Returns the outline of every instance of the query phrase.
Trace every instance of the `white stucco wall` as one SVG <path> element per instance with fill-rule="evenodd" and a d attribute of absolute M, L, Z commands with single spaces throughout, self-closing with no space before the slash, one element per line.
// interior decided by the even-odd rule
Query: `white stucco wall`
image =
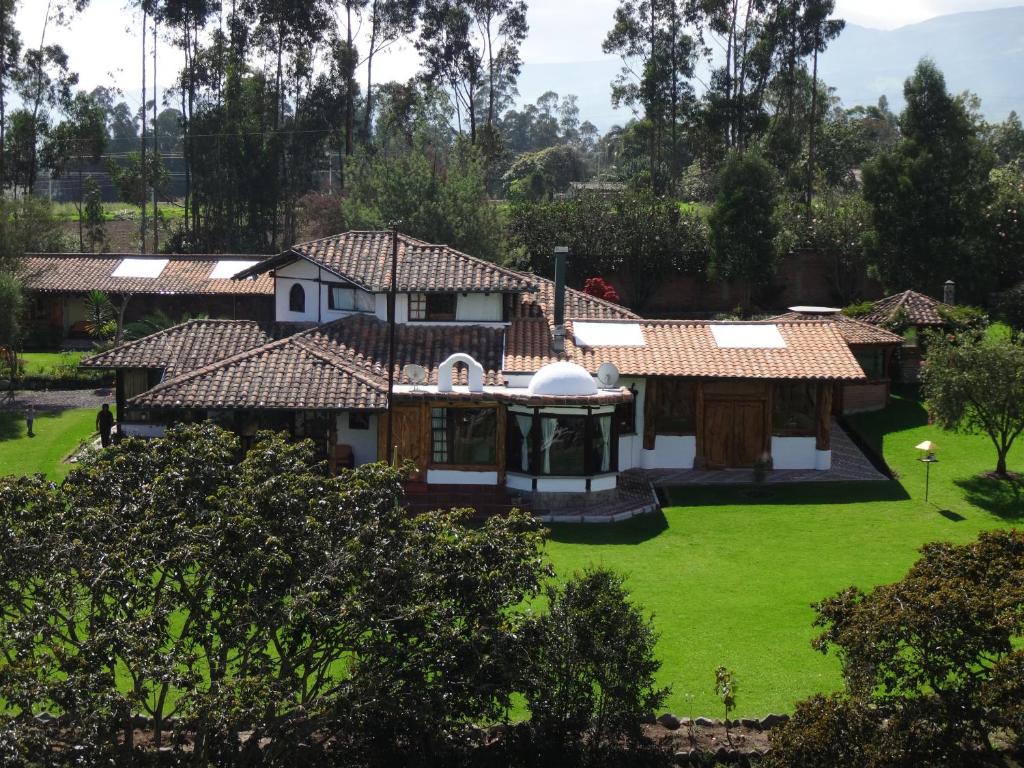
<path fill-rule="evenodd" d="M 616 487 L 617 481 L 617 474 L 609 474 L 591 478 L 590 485 L 590 491 L 599 491 L 612 490 Z"/>
<path fill-rule="evenodd" d="M 640 449 L 640 467 L 647 469 L 693 469 L 696 452 L 696 436 L 678 436 L 656 435 L 654 450 Z"/>
<path fill-rule="evenodd" d="M 472 293 L 457 295 L 456 308 L 456 321 L 463 321 L 500 322 L 503 318 L 502 293 L 496 293 L 484 294 Z"/>
<path fill-rule="evenodd" d="M 378 431 L 377 414 L 369 414 L 369 428 L 365 430 L 355 430 L 349 429 L 349 415 L 347 411 L 337 414 L 337 444 L 342 445 L 348 444 L 352 447 L 355 465 L 360 465 L 377 461 L 377 435 Z"/>
<path fill-rule="evenodd" d="M 427 472 L 427 482 L 434 484 L 456 484 L 479 485 L 498 485 L 498 473 L 494 471 L 477 471 L 447 470 L 430 468 Z"/>
<path fill-rule="evenodd" d="M 772 436 L 771 443 L 772 465 L 774 469 L 815 469 L 817 464 L 816 453 L 816 441 L 814 437 L 786 437 Z"/>
<path fill-rule="evenodd" d="M 506 474 L 506 486 L 512 489 L 524 491 L 532 491 L 532 476 L 510 473 Z"/>
<path fill-rule="evenodd" d="M 284 322 L 317 322 L 319 304 L 318 285 L 319 268 L 304 259 L 275 270 L 275 294 L 276 320 Z M 290 291 L 295 283 L 301 284 L 305 292 L 305 312 L 292 312 L 289 308 Z"/>
<path fill-rule="evenodd" d="M 537 479 L 537 492 L 586 492 L 586 479 L 581 477 L 579 478 L 557 477 L 541 477 Z"/>

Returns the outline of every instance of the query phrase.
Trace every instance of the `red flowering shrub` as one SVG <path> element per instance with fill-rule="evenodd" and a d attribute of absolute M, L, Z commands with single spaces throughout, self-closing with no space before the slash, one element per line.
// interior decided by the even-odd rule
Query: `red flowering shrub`
<path fill-rule="evenodd" d="M 616 304 L 620 303 L 620 298 L 615 288 L 607 282 L 602 277 L 594 277 L 586 279 L 583 291 L 587 294 Z"/>

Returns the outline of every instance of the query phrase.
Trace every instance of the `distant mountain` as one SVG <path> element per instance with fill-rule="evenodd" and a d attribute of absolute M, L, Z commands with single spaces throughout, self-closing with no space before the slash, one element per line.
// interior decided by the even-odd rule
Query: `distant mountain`
<path fill-rule="evenodd" d="M 1012 109 L 1024 114 L 1024 6 L 1003 9 L 952 14 L 889 31 L 876 30 L 848 24 L 840 38 L 833 42 L 820 60 L 819 73 L 847 106 L 874 103 L 884 93 L 895 111 L 903 108 L 902 84 L 921 58 L 928 55 L 945 74 L 948 88 L 955 93 L 969 89 L 981 98 L 983 112 L 990 120 L 1002 120 Z"/>
<path fill-rule="evenodd" d="M 1001 9 L 952 14 L 892 30 L 879 30 L 848 24 L 841 37 L 832 43 L 819 62 L 819 76 L 836 91 L 845 106 L 874 104 L 884 93 L 895 111 L 902 109 L 902 84 L 922 57 L 931 57 L 945 74 L 950 91 L 970 90 L 982 98 L 982 112 L 991 120 L 1002 120 L 1012 109 L 1024 115 L 1024 6 Z M 548 89 L 563 95 L 571 93 L 578 95 L 581 120 L 590 120 L 602 131 L 631 119 L 629 110 L 613 110 L 610 103 L 610 83 L 622 68 L 619 60 L 611 56 L 584 62 L 525 64 L 519 80 L 520 102 L 532 102 Z M 706 72 L 699 75 L 706 81 Z"/>

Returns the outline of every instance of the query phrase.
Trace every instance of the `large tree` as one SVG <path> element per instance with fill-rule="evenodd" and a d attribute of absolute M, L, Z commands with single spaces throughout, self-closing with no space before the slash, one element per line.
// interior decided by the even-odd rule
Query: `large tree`
<path fill-rule="evenodd" d="M 770 285 L 774 267 L 778 226 L 774 216 L 776 199 L 776 179 L 772 167 L 756 153 L 732 153 L 722 167 L 718 182 L 718 197 L 709 219 L 711 254 L 710 272 L 719 279 L 736 281 L 746 286 L 746 304 L 750 305 L 756 289 L 764 289 Z"/>
<path fill-rule="evenodd" d="M 614 13 L 614 24 L 603 44 L 604 52 L 619 54 L 624 62 L 622 72 L 612 85 L 612 103 L 616 106 L 623 104 L 643 112 L 644 120 L 650 125 L 648 162 L 651 187 L 656 193 L 675 183 L 684 162 L 681 144 L 685 121 L 691 113 L 694 99 L 693 89 L 689 81 L 693 77 L 696 49 L 694 40 L 685 31 L 687 13 L 684 0 L 621 0 Z"/>
<path fill-rule="evenodd" d="M 929 411 L 938 424 L 948 429 L 970 433 L 980 433 L 988 436 L 997 452 L 996 474 L 1005 477 L 1007 473 L 1007 456 L 1016 439 L 1024 432 L 1024 337 L 975 338 L 969 332 L 950 339 L 934 333 L 929 339 L 927 358 L 921 372 L 922 383 Z"/>
<path fill-rule="evenodd" d="M 85 247 L 83 207 L 85 198 L 84 172 L 87 165 L 98 163 L 107 146 L 106 115 L 102 105 L 90 94 L 80 90 L 65 109 L 65 119 L 52 129 L 43 148 L 43 164 L 48 167 L 55 178 L 65 178 L 74 173 L 75 191 L 73 199 L 78 215 L 79 250 L 84 252 Z"/>
<path fill-rule="evenodd" d="M 874 257 L 878 274 L 888 289 L 915 289 L 935 292 L 947 278 L 956 280 L 962 296 L 983 300 L 995 284 L 988 264 L 981 230 L 984 209 L 991 196 L 989 175 L 994 159 L 979 135 L 979 127 L 962 99 L 948 93 L 943 75 L 931 60 L 922 60 L 904 86 L 906 106 L 898 121 L 903 136 L 893 149 L 883 152 L 864 168 L 864 198 L 871 204 L 878 237 Z"/>
<path fill-rule="evenodd" d="M 424 76 L 429 84 L 443 87 L 449 92 L 455 104 L 459 130 L 463 129 L 463 114 L 467 120 L 471 144 L 476 144 L 478 125 L 494 126 L 503 97 L 514 89 L 521 67 L 519 50 L 528 30 L 526 0 L 440 0 L 425 4 L 422 14 L 422 24 L 417 46 L 423 58 Z"/>

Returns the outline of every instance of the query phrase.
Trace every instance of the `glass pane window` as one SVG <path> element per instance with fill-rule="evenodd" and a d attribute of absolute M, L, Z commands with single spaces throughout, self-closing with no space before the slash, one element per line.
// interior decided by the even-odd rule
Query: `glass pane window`
<path fill-rule="evenodd" d="M 464 466 L 494 466 L 497 461 L 496 441 L 497 437 L 497 411 L 493 408 L 434 408 L 431 413 L 432 427 L 432 454 L 434 463 Z"/>
<path fill-rule="evenodd" d="M 341 284 L 328 284 L 328 307 L 332 310 L 353 310 L 355 305 L 354 290 Z"/>
<path fill-rule="evenodd" d="M 305 311 L 305 291 L 301 284 L 295 282 L 291 287 L 289 293 L 289 311 L 301 313 Z"/>
<path fill-rule="evenodd" d="M 774 395 L 773 416 L 773 431 L 777 433 L 814 435 L 816 423 L 817 384 L 812 382 L 786 382 L 776 384 Z"/>
<path fill-rule="evenodd" d="M 884 352 L 880 349 L 862 349 L 854 352 L 855 358 L 868 378 L 874 380 L 886 378 L 884 367 Z"/>
<path fill-rule="evenodd" d="M 554 475 L 581 475 L 586 473 L 586 416 L 554 415 L 541 417 L 541 462 L 543 474 Z"/>
<path fill-rule="evenodd" d="M 454 321 L 456 318 L 456 300 L 457 298 L 455 294 L 426 294 L 426 319 L 432 321 Z"/>
<path fill-rule="evenodd" d="M 422 293 L 413 293 L 409 295 L 409 320 L 426 320 L 426 295 Z"/>

